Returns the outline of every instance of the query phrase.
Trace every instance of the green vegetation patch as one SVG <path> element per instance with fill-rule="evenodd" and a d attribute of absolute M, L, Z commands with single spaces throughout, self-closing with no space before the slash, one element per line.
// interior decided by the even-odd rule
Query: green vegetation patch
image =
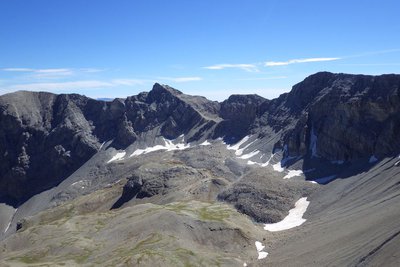
<path fill-rule="evenodd" d="M 165 205 L 165 209 L 179 213 L 191 214 L 198 217 L 198 219 L 205 221 L 217 221 L 221 222 L 225 219 L 227 219 L 232 215 L 233 211 L 228 207 L 217 203 L 211 204 L 203 202 L 192 201 L 190 202 L 177 202 Z"/>
<path fill-rule="evenodd" d="M 19 261 L 27 264 L 31 264 L 40 262 L 40 258 L 36 256 L 23 256 L 19 257 L 13 258 L 10 260 L 15 261 Z"/>
<path fill-rule="evenodd" d="M 199 218 L 202 220 L 218 221 L 222 221 L 230 217 L 232 212 L 231 210 L 224 207 L 218 206 L 210 206 L 206 207 L 203 207 L 199 209 Z"/>

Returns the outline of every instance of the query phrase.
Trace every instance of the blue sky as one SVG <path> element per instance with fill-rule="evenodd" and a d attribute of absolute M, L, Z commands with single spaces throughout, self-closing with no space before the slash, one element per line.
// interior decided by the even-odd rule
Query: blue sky
<path fill-rule="evenodd" d="M 275 98 L 312 73 L 323 71 L 370 74 L 400 73 L 400 0 L 340 0 L 332 1 L 310 0 L 194 0 L 190 1 L 176 0 L 1 0 L 0 5 L 0 94 L 20 90 L 49 91 L 57 93 L 78 93 L 93 97 L 123 97 L 150 90 L 154 82 L 167 84 L 189 94 L 203 95 L 214 100 L 222 100 L 235 93 L 247 94 L 256 93 L 267 98 Z"/>

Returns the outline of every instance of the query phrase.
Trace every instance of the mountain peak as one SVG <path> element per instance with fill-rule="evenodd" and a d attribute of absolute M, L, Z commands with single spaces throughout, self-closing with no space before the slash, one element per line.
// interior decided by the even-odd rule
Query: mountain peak
<path fill-rule="evenodd" d="M 176 89 L 164 84 L 155 83 L 151 91 L 162 92 L 167 92 L 175 95 L 179 95 L 183 93 L 182 92 Z"/>
<path fill-rule="evenodd" d="M 228 99 L 223 102 L 226 103 L 237 103 L 246 104 L 255 103 L 259 104 L 267 100 L 267 99 L 264 98 L 256 94 L 234 94 L 230 96 L 229 97 Z"/>
<path fill-rule="evenodd" d="M 182 94 L 183 93 L 167 85 L 163 85 L 156 82 L 153 86 L 152 90 L 148 93 L 147 100 L 149 103 L 154 102 L 166 101 L 166 100 L 172 98 L 170 97 L 175 97 Z"/>

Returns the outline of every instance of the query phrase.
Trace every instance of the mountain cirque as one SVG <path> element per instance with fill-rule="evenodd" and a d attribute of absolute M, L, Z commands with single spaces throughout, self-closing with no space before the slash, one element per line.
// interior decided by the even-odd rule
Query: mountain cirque
<path fill-rule="evenodd" d="M 397 221 L 400 217 L 400 162 L 400 75 L 365 76 L 322 72 L 313 75 L 293 87 L 292 91 L 270 101 L 256 95 L 234 95 L 220 103 L 202 97 L 186 95 L 166 85 L 155 84 L 150 92 L 111 101 L 98 101 L 79 95 L 56 95 L 48 93 L 18 92 L 0 96 L 0 266 L 399 266 L 400 225 Z M 283 226 L 286 230 L 270 232 Z"/>

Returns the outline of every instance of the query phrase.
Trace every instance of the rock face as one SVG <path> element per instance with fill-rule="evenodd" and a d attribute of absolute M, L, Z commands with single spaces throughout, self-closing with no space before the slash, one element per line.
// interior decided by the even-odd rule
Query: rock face
<path fill-rule="evenodd" d="M 248 135 L 250 127 L 254 122 L 256 118 L 260 115 L 260 107 L 264 102 L 268 103 L 269 101 L 257 95 L 232 95 L 226 100 L 221 103 L 221 108 L 219 114 L 223 120 L 218 126 L 216 133 L 217 137 L 221 136 L 225 136 L 226 141 L 236 141 L 247 135 Z"/>
<path fill-rule="evenodd" d="M 321 157 L 330 160 L 342 160 L 347 161 L 374 155 L 380 157 L 397 154 L 400 150 L 400 141 L 395 134 L 400 132 L 400 75 L 369 76 L 325 73 L 318 73 L 309 77 L 302 82 L 294 86 L 292 91 L 285 96 L 285 101 L 280 108 L 289 110 L 297 120 L 293 128 L 287 131 L 282 137 L 283 142 L 288 144 L 288 155 L 302 155 L 311 154 L 311 156 Z"/>
<path fill-rule="evenodd" d="M 257 134 L 261 137 L 267 135 L 276 138 L 274 149 L 284 149 L 284 157 L 290 156 L 349 161 L 364 157 L 392 155 L 400 151 L 400 140 L 397 136 L 400 131 L 400 75 L 366 76 L 362 75 L 335 74 L 323 72 L 311 76 L 293 87 L 292 91 L 272 100 L 267 100 L 256 95 L 234 95 L 222 103 L 210 101 L 202 97 L 186 95 L 168 86 L 155 84 L 150 92 L 108 102 L 94 100 L 80 95 L 56 95 L 48 93 L 19 92 L 0 96 L 0 197 L 15 205 L 35 194 L 56 185 L 76 170 L 98 151 L 103 142 L 112 141 L 111 146 L 117 149 L 123 149 L 140 139 L 144 144 L 157 135 L 173 140 L 184 133 L 186 142 L 193 142 L 199 140 L 222 138 L 229 143 L 234 143 L 249 134 Z"/>
<path fill-rule="evenodd" d="M 84 117 L 85 107 L 92 105 L 95 106 L 99 103 L 78 95 L 55 95 L 43 93 L 18 92 L 18 93 L 2 96 L 0 102 L 0 196 L 10 198 L 15 202 L 23 201 L 30 196 L 55 185 L 61 181 L 90 158 L 97 150 L 98 146 L 97 139 L 92 133 L 93 126 Z"/>
<path fill-rule="evenodd" d="M 156 84 L 150 93 L 144 93 L 125 99 L 116 99 L 111 102 L 98 101 L 79 95 L 56 95 L 48 93 L 20 92 L 0 96 L 0 197 L 15 205 L 44 190 L 53 187 L 71 174 L 97 152 L 103 142 L 112 140 L 112 146 L 116 148 L 124 148 L 136 141 L 139 134 L 154 130 L 160 135 L 171 139 L 190 132 L 193 138 L 210 128 L 217 122 L 207 114 L 218 111 L 220 104 L 201 98 L 192 98 L 187 102 L 182 93 L 169 87 Z M 204 105 L 204 110 L 196 109 L 196 103 Z"/>

